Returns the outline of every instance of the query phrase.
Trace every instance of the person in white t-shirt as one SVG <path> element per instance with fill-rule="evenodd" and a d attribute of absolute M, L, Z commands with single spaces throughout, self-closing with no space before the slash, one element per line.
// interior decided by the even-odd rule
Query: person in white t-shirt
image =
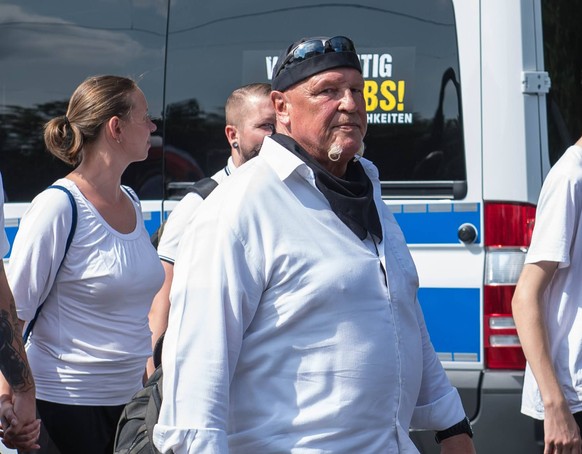
<path fill-rule="evenodd" d="M 270 98 L 271 86 L 265 83 L 254 83 L 240 87 L 233 91 L 226 101 L 225 108 L 226 123 L 225 134 L 231 149 L 231 154 L 225 167 L 211 177 L 219 184 L 237 168 L 259 154 L 264 137 L 274 132 L 275 114 Z M 203 200 L 196 192 L 189 192 L 177 205 L 170 215 L 164 226 L 157 249 L 165 272 L 165 280 L 163 286 L 154 298 L 149 316 L 152 333 L 152 345 L 155 346 L 156 342 L 166 329 L 170 304 L 169 296 L 173 275 L 173 269 L 178 250 L 178 245 L 185 228 Z M 154 371 L 154 365 L 151 357 L 148 361 L 148 376 Z"/>
<path fill-rule="evenodd" d="M 147 318 L 152 298 L 163 283 L 163 270 L 145 227 L 139 200 L 133 190 L 121 184 L 121 176 L 130 163 L 146 159 L 150 145 L 150 138 L 156 127 L 149 117 L 146 98 L 132 79 L 106 75 L 87 78 L 75 91 L 70 99 L 66 115 L 55 117 L 45 125 L 44 136 L 46 148 L 54 155 L 76 168 L 65 177 L 56 181 L 60 188 L 48 188 L 35 197 L 21 221 L 13 246 L 8 272 L 9 281 L 14 294 L 18 317 L 29 323 L 42 304 L 27 345 L 27 353 L 36 384 L 37 407 L 43 426 L 61 454 L 111 454 L 118 420 L 125 405 L 142 386 L 147 358 L 151 355 L 151 344 Z M 76 220 L 71 246 L 66 250 L 67 239 Z M 41 435 L 41 453 L 50 452 L 51 445 L 43 444 Z"/>
<path fill-rule="evenodd" d="M 34 381 L 25 352 L 16 313 L 13 296 L 6 277 L 3 259 L 9 249 L 9 245 L 5 230 L 3 205 L 4 197 L 2 178 L 0 173 L 0 370 L 2 374 L 0 378 L 0 421 L 2 428 L 2 438 L 5 445 L 11 448 L 18 448 L 24 451 L 39 448 L 37 441 L 40 429 L 40 420 L 36 419 L 35 388 Z"/>
<path fill-rule="evenodd" d="M 547 175 L 540 193 L 532 239 L 512 302 L 514 319 L 527 361 L 522 400 L 522 413 L 543 422 L 545 453 L 582 453 L 580 429 L 582 425 L 582 137 L 563 154 Z"/>

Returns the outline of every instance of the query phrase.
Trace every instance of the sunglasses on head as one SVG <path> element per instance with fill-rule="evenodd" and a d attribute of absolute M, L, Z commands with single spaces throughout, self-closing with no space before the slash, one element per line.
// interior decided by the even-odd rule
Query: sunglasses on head
<path fill-rule="evenodd" d="M 349 38 L 342 36 L 337 36 L 332 38 L 316 38 L 305 41 L 292 48 L 286 56 L 273 77 L 277 77 L 281 72 L 283 68 L 292 63 L 306 60 L 315 56 L 333 52 L 356 52 L 354 44 Z"/>

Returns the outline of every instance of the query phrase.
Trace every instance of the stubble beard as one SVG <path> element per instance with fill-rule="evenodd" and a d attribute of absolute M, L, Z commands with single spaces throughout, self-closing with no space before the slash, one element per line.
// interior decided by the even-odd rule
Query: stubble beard
<path fill-rule="evenodd" d="M 257 145 L 249 150 L 244 150 L 240 149 L 241 163 L 242 164 L 258 156 L 261 148 L 261 145 Z"/>

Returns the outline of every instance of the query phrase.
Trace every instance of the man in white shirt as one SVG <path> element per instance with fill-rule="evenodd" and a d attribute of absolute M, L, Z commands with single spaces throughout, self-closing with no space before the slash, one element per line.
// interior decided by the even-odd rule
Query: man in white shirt
<path fill-rule="evenodd" d="M 456 389 L 451 386 L 430 342 L 416 294 L 419 280 L 400 228 L 382 200 L 377 168 L 361 156 L 367 126 L 360 61 L 352 42 L 346 37 L 304 39 L 291 45 L 279 59 L 274 71 L 271 97 L 277 117 L 276 134 L 265 139 L 259 155 L 213 191 L 184 233 L 176 262 L 168 330 L 164 342 L 164 396 L 159 419 L 154 431 L 154 443 L 163 453 L 171 448 L 175 454 L 317 452 L 350 453 L 418 453 L 408 434 L 411 427 L 434 429 L 445 453 L 473 453 L 472 434 Z"/>
<path fill-rule="evenodd" d="M 543 422 L 545 452 L 582 453 L 582 438 L 580 434 L 582 423 L 582 292 L 582 137 L 573 146 L 569 147 L 548 173 L 540 193 L 531 243 L 512 301 L 513 314 L 520 339 L 527 361 L 522 400 L 522 413 Z"/>
<path fill-rule="evenodd" d="M 0 420 L 4 433 L 2 437 L 5 444 L 10 447 L 17 447 L 25 451 L 38 448 L 37 440 L 40 432 L 40 420 L 36 419 L 35 386 L 22 341 L 22 329 L 18 321 L 13 295 L 8 283 L 2 258 L 8 253 L 9 245 L 5 232 L 3 207 L 4 201 L 4 195 L 1 174 L 0 176 L 0 369 L 2 373 L 0 380 Z"/>
<path fill-rule="evenodd" d="M 231 149 L 231 154 L 225 167 L 213 175 L 212 179 L 219 184 L 238 167 L 258 155 L 264 136 L 274 133 L 275 114 L 270 98 L 271 86 L 265 83 L 253 83 L 235 89 L 228 98 L 225 105 L 225 115 L 226 119 L 225 134 Z M 173 270 L 179 242 L 185 228 L 203 200 L 196 192 L 189 192 L 175 207 L 165 224 L 157 248 L 160 259 L 165 272 L 165 280 L 163 286 L 154 298 L 149 316 L 150 326 L 152 333 L 152 348 L 166 329 L 170 304 L 169 296 L 173 277 Z M 147 366 L 148 377 L 153 372 L 154 365 L 151 357 Z"/>

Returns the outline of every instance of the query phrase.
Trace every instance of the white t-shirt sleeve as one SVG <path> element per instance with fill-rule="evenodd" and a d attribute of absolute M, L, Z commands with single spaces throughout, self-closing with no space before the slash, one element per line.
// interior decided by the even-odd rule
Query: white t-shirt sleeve
<path fill-rule="evenodd" d="M 197 193 L 188 193 L 176 206 L 166 221 L 158 246 L 158 254 L 160 259 L 173 264 L 177 256 L 178 245 L 186 227 L 190 222 L 192 216 L 203 200 Z"/>
<path fill-rule="evenodd" d="M 541 191 L 536 214 L 535 225 L 531 243 L 526 259 L 526 263 L 534 263 L 542 261 L 558 262 L 561 269 L 570 265 L 570 251 L 577 220 L 576 190 L 575 182 L 564 172 L 557 168 L 548 174 Z"/>
<path fill-rule="evenodd" d="M 47 189 L 38 195 L 32 202 L 22 219 L 14 243 L 9 265 L 7 269 L 7 276 L 14 295 L 18 316 L 21 320 L 30 321 L 34 316 L 37 308 L 48 296 L 65 253 L 67 239 L 71 229 L 73 217 L 71 203 L 67 195 L 63 191 L 56 189 Z"/>
<path fill-rule="evenodd" d="M 9 250 L 9 243 L 6 234 L 5 230 L 4 211 L 4 195 L 2 177 L 0 173 L 0 230 L 1 228 L 0 237 L 0 259 L 6 255 Z"/>

